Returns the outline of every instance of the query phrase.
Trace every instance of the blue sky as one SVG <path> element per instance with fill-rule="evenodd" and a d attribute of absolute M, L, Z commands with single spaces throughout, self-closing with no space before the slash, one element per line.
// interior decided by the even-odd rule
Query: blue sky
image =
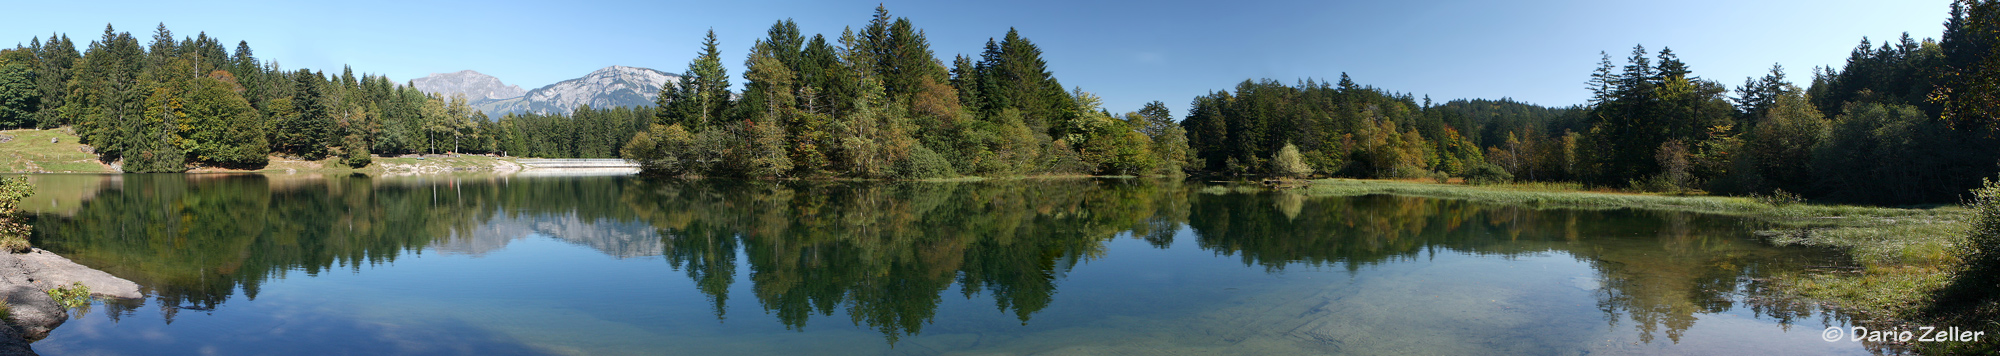
<path fill-rule="evenodd" d="M 1345 71 L 1358 82 L 1442 101 L 1457 98 L 1510 98 L 1551 106 L 1580 104 L 1588 97 L 1583 85 L 1603 50 L 1621 64 L 1634 44 L 1671 48 L 1701 76 L 1733 86 L 1781 62 L 1795 83 L 1808 83 L 1814 66 L 1839 65 L 1864 35 L 1879 43 L 1907 32 L 1918 38 L 1937 38 L 1948 13 L 1948 0 L 1440 1 L 885 1 L 892 14 L 907 17 L 926 32 L 935 52 L 947 63 L 954 54 L 976 54 L 987 38 L 1001 36 L 1012 26 L 1043 48 L 1049 67 L 1065 85 L 1099 94 L 1112 111 L 1131 111 L 1152 100 L 1164 101 L 1181 116 L 1192 98 L 1252 78 L 1273 78 L 1289 83 L 1301 78 L 1336 78 Z M 21 42 L 55 32 L 66 33 L 81 46 L 99 37 L 106 23 L 146 40 L 159 22 L 183 37 L 205 32 L 231 45 L 245 39 L 262 59 L 279 61 L 284 67 L 338 71 L 342 65 L 403 81 L 432 73 L 473 69 L 530 89 L 614 65 L 647 67 L 679 73 L 693 56 L 704 30 L 713 28 L 721 39 L 725 62 L 739 83 L 746 49 L 777 19 L 794 18 L 805 32 L 837 37 L 844 26 L 864 26 L 878 1 L 516 1 L 439 2 L 405 1 L 250 1 L 244 2 L 46 1 L 11 4 L 8 19 L 0 22 L 0 39 Z"/>

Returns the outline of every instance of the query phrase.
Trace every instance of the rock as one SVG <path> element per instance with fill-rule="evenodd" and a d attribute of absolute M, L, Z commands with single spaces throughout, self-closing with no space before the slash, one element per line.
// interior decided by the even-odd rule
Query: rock
<path fill-rule="evenodd" d="M 6 321 L 20 337 L 29 340 L 38 340 L 47 336 L 48 332 L 67 321 L 67 312 L 58 305 L 37 285 L 30 265 L 15 254 L 0 254 L 0 298 L 9 304 L 12 318 Z"/>
<path fill-rule="evenodd" d="M 35 283 L 44 290 L 68 286 L 75 282 L 80 282 L 91 290 L 93 296 L 126 299 L 138 299 L 144 297 L 136 283 L 78 264 L 48 251 L 39 249 L 33 249 L 28 253 L 11 255 L 24 262 L 36 278 Z"/>
<path fill-rule="evenodd" d="M 73 262 L 45 250 L 32 249 L 27 254 L 0 254 L 0 298 L 9 304 L 12 317 L 8 322 L 21 338 L 28 340 L 39 340 L 68 319 L 67 311 L 47 294 L 46 290 L 81 283 L 91 289 L 93 297 L 106 298 L 135 299 L 143 297 L 137 284 Z M 6 340 L 0 340 L 0 355 L 4 355 Z"/>
<path fill-rule="evenodd" d="M 581 78 L 567 80 L 528 91 L 515 98 L 488 100 L 476 100 L 470 104 L 491 118 L 498 118 L 508 113 L 568 114 L 586 104 L 593 108 L 606 109 L 616 107 L 653 106 L 662 87 L 678 82 L 680 75 L 648 68 L 619 66 L 610 66 L 592 72 Z"/>
<path fill-rule="evenodd" d="M 37 355 L 30 347 L 29 342 L 24 339 L 21 334 L 12 328 L 5 325 L 0 325 L 0 356 L 32 356 Z"/>

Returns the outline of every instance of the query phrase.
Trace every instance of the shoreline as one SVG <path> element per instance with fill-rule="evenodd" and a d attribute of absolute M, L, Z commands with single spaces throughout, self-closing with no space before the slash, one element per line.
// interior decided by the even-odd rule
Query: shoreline
<path fill-rule="evenodd" d="M 79 283 L 90 290 L 90 297 L 94 299 L 139 299 L 145 297 L 136 283 L 81 265 L 48 251 L 36 248 L 24 253 L 0 253 L 0 300 L 7 304 L 10 318 L 0 325 L 0 355 L 35 355 L 30 343 L 44 338 L 54 329 L 65 323 L 69 317 L 69 312 L 50 296 L 48 290 Z"/>

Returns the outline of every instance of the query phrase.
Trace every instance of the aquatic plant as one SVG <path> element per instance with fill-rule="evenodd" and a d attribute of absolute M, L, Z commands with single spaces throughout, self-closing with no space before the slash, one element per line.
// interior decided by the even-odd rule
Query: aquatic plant
<path fill-rule="evenodd" d="M 66 309 L 74 309 L 84 307 L 89 305 L 91 301 L 91 293 L 89 288 L 80 282 L 73 282 L 71 286 L 54 288 L 45 292 L 61 306 Z"/>

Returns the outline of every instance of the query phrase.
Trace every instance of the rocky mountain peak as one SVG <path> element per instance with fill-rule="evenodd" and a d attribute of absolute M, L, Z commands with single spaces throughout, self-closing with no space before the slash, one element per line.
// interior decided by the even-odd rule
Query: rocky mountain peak
<path fill-rule="evenodd" d="M 595 108 L 625 107 L 653 105 L 662 87 L 678 80 L 679 75 L 649 68 L 622 66 L 610 66 L 591 72 L 583 77 L 563 81 L 529 91 L 518 98 L 497 100 L 475 101 L 474 105 L 491 117 L 498 117 L 507 113 L 566 114 L 585 104 Z"/>
<path fill-rule="evenodd" d="M 464 95 L 469 101 L 497 100 L 515 98 L 523 95 L 527 92 L 517 85 L 508 85 L 495 77 L 471 70 L 449 73 L 433 73 L 428 76 L 411 80 L 409 85 L 423 92 L 439 94 L 448 97 L 455 95 Z"/>

